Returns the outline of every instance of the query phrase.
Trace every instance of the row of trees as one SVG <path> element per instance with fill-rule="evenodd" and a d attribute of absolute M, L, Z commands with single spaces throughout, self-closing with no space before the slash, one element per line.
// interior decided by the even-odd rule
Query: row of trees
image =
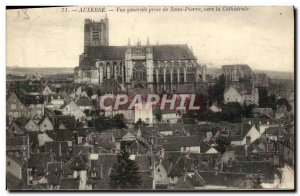
<path fill-rule="evenodd" d="M 101 131 L 111 129 L 117 128 L 116 129 L 126 128 L 126 126 L 125 119 L 123 114 L 116 114 L 116 115 L 112 117 L 98 116 L 98 117 L 89 123 L 94 124 L 90 126 L 94 126 L 97 130 Z"/>

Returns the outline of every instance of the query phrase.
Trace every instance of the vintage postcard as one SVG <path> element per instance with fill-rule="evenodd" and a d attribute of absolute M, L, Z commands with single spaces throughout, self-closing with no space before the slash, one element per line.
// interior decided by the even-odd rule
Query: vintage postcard
<path fill-rule="evenodd" d="M 129 7 L 79 6 L 73 7 L 6 8 L 6 186 L 7 190 L 42 191 L 212 191 L 295 190 L 295 136 L 294 39 L 294 7 L 202 6 L 135 6 Z"/>

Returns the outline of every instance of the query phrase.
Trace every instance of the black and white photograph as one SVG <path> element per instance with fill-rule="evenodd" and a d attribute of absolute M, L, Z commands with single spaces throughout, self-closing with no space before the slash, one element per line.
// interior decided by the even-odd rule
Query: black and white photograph
<path fill-rule="evenodd" d="M 6 191 L 100 191 L 164 191 L 169 192 L 194 191 L 198 192 L 209 191 L 225 192 L 230 191 L 294 191 L 296 186 L 295 87 L 295 24 L 295 10 L 293 6 L 99 6 L 36 7 L 6 7 L 6 109 L 5 113 L 6 133 L 6 155 Z"/>

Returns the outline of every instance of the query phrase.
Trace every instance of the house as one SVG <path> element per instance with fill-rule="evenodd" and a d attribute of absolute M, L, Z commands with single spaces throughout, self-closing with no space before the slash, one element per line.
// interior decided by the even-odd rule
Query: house
<path fill-rule="evenodd" d="M 44 133 L 39 133 L 38 136 L 38 141 L 39 147 L 45 146 L 43 145 L 47 142 L 51 142 L 54 140 L 50 137 L 49 136 L 46 132 L 42 132 Z"/>
<path fill-rule="evenodd" d="M 164 136 L 168 136 L 175 135 L 179 136 L 180 135 L 185 136 L 186 134 L 185 127 L 184 129 L 183 123 L 174 123 L 158 122 L 153 126 L 159 135 Z"/>
<path fill-rule="evenodd" d="M 47 105 L 48 109 L 50 107 L 52 109 L 58 109 L 62 106 L 64 105 L 65 101 L 65 95 L 61 93 L 60 94 L 56 93 L 54 94 L 52 94 L 48 96 Z"/>
<path fill-rule="evenodd" d="M 27 177 L 30 184 L 38 183 L 39 180 L 46 175 L 47 167 L 47 163 L 49 162 L 53 162 L 53 160 L 51 156 L 51 153 L 30 153 L 30 157 L 28 161 L 27 170 Z"/>
<path fill-rule="evenodd" d="M 8 98 L 6 102 L 6 112 L 8 116 L 11 116 L 15 118 L 25 117 L 29 118 L 31 114 L 30 111 L 30 109 L 25 106 L 24 103 L 22 103 L 14 91 Z"/>
<path fill-rule="evenodd" d="M 255 107 L 253 110 L 254 116 L 257 117 L 262 115 L 266 115 L 269 116 L 274 117 L 274 112 L 272 108 L 263 108 Z"/>
<path fill-rule="evenodd" d="M 283 138 L 286 133 L 286 131 L 284 127 L 280 126 L 276 126 L 272 127 L 268 127 L 265 131 L 264 134 L 267 139 L 275 141 L 283 141 Z"/>
<path fill-rule="evenodd" d="M 106 133 L 94 133 L 88 134 L 86 138 L 87 138 L 88 143 L 95 146 L 95 147 L 99 147 L 103 149 L 108 152 L 113 153 L 117 152 L 116 151 L 116 147 L 115 140 L 113 133 L 109 132 L 104 132 Z"/>
<path fill-rule="evenodd" d="M 29 147 L 30 149 L 29 137 L 27 136 L 19 136 L 17 137 L 7 137 L 6 140 L 6 154 L 15 157 L 22 162 L 26 162 L 28 160 L 29 156 Z"/>
<path fill-rule="evenodd" d="M 215 148 L 211 146 L 207 143 L 203 141 L 201 141 L 200 144 L 200 153 L 213 154 L 217 154 L 218 152 Z"/>
<path fill-rule="evenodd" d="M 198 178 L 201 183 L 194 184 L 196 185 L 195 189 L 202 190 L 224 190 L 228 189 L 235 190 L 240 189 L 247 179 L 246 180 L 246 175 L 241 173 L 232 173 L 213 171 L 200 171 L 196 172 Z"/>
<path fill-rule="evenodd" d="M 6 158 L 6 172 L 10 173 L 12 175 L 17 178 L 17 179 L 21 181 L 23 178 L 22 167 L 23 169 L 23 163 L 17 158 L 15 156 L 7 155 Z"/>
<path fill-rule="evenodd" d="M 27 120 L 26 118 L 18 118 L 14 120 L 13 121 L 8 127 L 7 130 L 7 136 L 11 137 L 16 136 L 24 135 L 26 131 L 24 127 Z"/>
<path fill-rule="evenodd" d="M 135 119 L 134 121 L 135 123 L 139 121 L 140 120 L 141 120 L 146 123 L 148 124 L 152 124 L 153 123 L 153 119 L 152 106 L 146 107 L 146 103 L 138 103 L 140 104 L 135 104 L 134 109 L 134 113 Z"/>
<path fill-rule="evenodd" d="M 44 116 L 40 121 L 38 124 L 39 126 L 39 130 L 42 132 L 44 132 L 48 130 L 54 130 L 53 124 L 52 123 L 47 116 Z"/>
<path fill-rule="evenodd" d="M 30 118 L 27 122 L 25 126 L 25 130 L 29 132 L 31 131 L 38 132 L 40 130 L 39 125 L 38 125 L 34 122 L 32 118 Z"/>
<path fill-rule="evenodd" d="M 20 162 L 20 160 L 13 156 L 7 155 L 6 158 L 6 188 L 9 190 L 20 190 L 24 188 L 24 180 L 25 176 L 23 171 L 24 165 L 24 163 Z"/>
<path fill-rule="evenodd" d="M 53 156 L 53 160 L 61 162 L 59 161 L 65 162 L 71 158 L 72 154 L 71 152 L 72 144 L 70 145 L 68 141 L 48 141 L 44 143 L 45 151 L 45 152 L 49 152 Z"/>
<path fill-rule="evenodd" d="M 239 84 L 235 84 L 227 86 L 224 91 L 224 103 L 237 102 L 241 104 L 248 104 L 246 105 L 253 104 L 258 105 L 259 97 L 258 93 L 258 89 L 253 87 L 253 85 L 245 83 L 237 83 Z"/>
<path fill-rule="evenodd" d="M 50 190 L 59 190 L 60 188 L 60 181 L 63 176 L 64 169 L 64 165 L 63 162 L 48 162 L 47 165 L 47 170 L 46 168 L 47 173 L 46 177 L 47 179 L 47 183 Z"/>
<path fill-rule="evenodd" d="M 43 116 L 44 114 L 44 101 L 45 101 L 43 96 L 39 95 L 26 95 L 22 96 L 23 103 L 25 104 L 30 111 L 30 116 L 33 117 L 36 115 Z"/>
<path fill-rule="evenodd" d="M 77 100 L 76 104 L 80 109 L 82 112 L 87 111 L 91 111 L 92 109 L 92 102 L 88 97 L 84 96 L 82 97 L 81 97 Z"/>
<path fill-rule="evenodd" d="M 69 102 L 68 104 L 63 107 L 62 112 L 65 115 L 70 115 L 75 117 L 76 119 L 77 120 L 82 121 L 80 120 L 86 116 L 84 112 L 82 111 L 81 110 L 74 101 Z"/>
<path fill-rule="evenodd" d="M 47 95 L 45 96 L 53 94 L 53 92 L 49 86 L 47 85 L 42 89 L 41 94 L 43 95 Z"/>
<path fill-rule="evenodd" d="M 243 128 L 241 135 L 232 135 L 231 138 L 231 145 L 239 146 L 244 145 L 249 145 L 261 137 L 261 134 L 259 130 L 258 130 L 256 125 L 252 125 L 246 124 L 248 125 L 244 125 Z"/>
<path fill-rule="evenodd" d="M 169 136 L 167 137 L 160 137 L 156 138 L 156 142 L 157 148 L 162 149 L 162 150 L 167 152 L 168 151 L 180 152 L 187 153 L 200 153 L 200 142 L 201 140 L 196 136 Z"/>
<path fill-rule="evenodd" d="M 199 172 L 194 172 L 190 173 L 185 173 L 177 182 L 174 187 L 175 190 L 186 190 L 199 189 L 203 187 L 206 183 L 202 177 L 197 173 Z"/>
<path fill-rule="evenodd" d="M 161 110 L 161 118 L 163 122 L 176 123 L 180 117 L 180 113 L 179 112 L 175 110 L 171 110 L 165 109 L 166 110 Z"/>
<path fill-rule="evenodd" d="M 191 175 L 198 171 L 214 171 L 219 159 L 219 154 L 205 154 L 193 153 L 171 152 L 165 152 L 163 157 L 162 155 L 157 163 L 156 163 L 154 172 L 155 180 L 155 184 L 158 189 L 164 188 L 168 188 L 173 189 L 180 180 L 180 178 L 185 176 L 187 174 Z"/>
<path fill-rule="evenodd" d="M 75 117 L 70 115 L 53 115 L 48 117 L 52 123 L 54 128 L 54 129 L 58 129 L 62 130 L 63 129 L 67 129 L 74 130 L 76 127 L 76 122 L 77 124 Z"/>
<path fill-rule="evenodd" d="M 73 171 L 73 178 L 78 179 L 79 179 L 79 187 L 74 189 L 84 190 L 89 189 L 91 188 L 87 187 L 87 176 L 88 164 L 87 166 L 88 159 L 82 151 L 78 152 L 80 153 L 74 155 L 65 165 L 66 167 L 72 171 Z M 64 185 L 63 188 L 65 189 Z M 62 185 L 61 186 L 62 188 Z"/>

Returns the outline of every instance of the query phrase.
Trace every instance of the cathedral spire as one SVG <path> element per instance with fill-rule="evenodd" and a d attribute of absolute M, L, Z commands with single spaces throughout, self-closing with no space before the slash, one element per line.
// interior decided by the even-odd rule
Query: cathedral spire
<path fill-rule="evenodd" d="M 147 37 L 147 46 L 151 45 L 150 44 L 149 37 Z"/>

